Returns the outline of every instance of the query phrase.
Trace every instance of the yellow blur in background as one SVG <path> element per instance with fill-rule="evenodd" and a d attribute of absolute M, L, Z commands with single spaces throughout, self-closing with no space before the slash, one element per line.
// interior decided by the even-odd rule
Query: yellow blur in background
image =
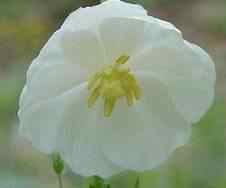
<path fill-rule="evenodd" d="M 193 126 L 193 132 L 190 143 L 174 152 L 170 159 L 160 167 L 156 169 L 142 173 L 128 172 L 115 176 L 108 180 L 116 188 L 132 188 L 137 176 L 140 175 L 141 188 L 226 188 L 226 106 L 225 102 L 226 92 L 226 0 L 128 0 L 128 2 L 138 3 L 143 5 L 148 10 L 150 15 L 169 21 L 177 26 L 183 33 L 185 39 L 195 43 L 207 50 L 214 60 L 217 71 L 216 99 L 214 104 L 208 113 L 200 122 Z M 18 120 L 16 115 L 18 107 L 18 98 L 24 84 L 26 75 L 26 71 L 33 58 L 37 56 L 39 51 L 50 36 L 62 23 L 69 13 L 81 6 L 90 6 L 100 3 L 96 0 L 0 0 L 0 188 L 53 188 L 57 187 L 57 181 L 51 167 L 51 162 L 49 157 L 34 149 L 29 142 L 18 136 Z M 64 175 L 64 188 L 86 187 L 88 180 L 72 173 L 70 169 L 66 168 Z"/>

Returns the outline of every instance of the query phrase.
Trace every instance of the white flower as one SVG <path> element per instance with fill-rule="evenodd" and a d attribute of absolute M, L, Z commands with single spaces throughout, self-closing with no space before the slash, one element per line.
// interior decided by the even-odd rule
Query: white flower
<path fill-rule="evenodd" d="M 69 15 L 60 29 L 53 34 L 38 56 L 32 63 L 27 74 L 27 82 L 20 99 L 19 117 L 20 121 L 20 132 L 31 141 L 34 146 L 46 153 L 59 152 L 63 158 L 75 172 L 85 176 L 96 175 L 107 177 L 127 169 L 141 171 L 154 168 L 167 158 L 177 147 L 186 143 L 190 136 L 192 123 L 197 122 L 208 109 L 214 97 L 215 71 L 214 65 L 207 53 L 197 46 L 184 40 L 179 30 L 169 23 L 147 15 L 146 11 L 142 7 L 117 0 L 109 0 L 97 6 L 86 8 L 81 8 Z"/>

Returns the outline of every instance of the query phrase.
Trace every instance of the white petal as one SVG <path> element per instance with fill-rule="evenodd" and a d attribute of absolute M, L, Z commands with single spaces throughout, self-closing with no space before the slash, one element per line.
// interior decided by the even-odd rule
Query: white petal
<path fill-rule="evenodd" d="M 144 10 L 141 6 L 133 4 L 126 3 L 122 1 L 116 0 L 109 0 L 97 6 L 96 6 L 84 8 L 81 8 L 75 11 L 69 15 L 62 26 L 64 29 L 73 31 L 77 30 L 81 30 L 89 28 L 91 29 L 95 29 L 104 19 L 114 17 L 121 17 L 142 16 L 146 16 L 147 14 L 146 10 Z"/>
<path fill-rule="evenodd" d="M 204 51 L 199 48 L 191 46 L 189 47 L 183 43 L 175 45 L 173 44 L 158 45 L 151 48 L 145 50 L 137 56 L 131 61 L 132 66 L 134 71 L 152 72 L 153 75 L 167 85 L 169 92 L 173 99 L 173 100 L 177 107 L 179 112 L 181 112 L 186 119 L 191 122 L 197 122 L 201 117 L 208 109 L 212 102 L 214 94 L 215 74 L 214 64 L 209 57 Z"/>
<path fill-rule="evenodd" d="M 94 73 L 104 62 L 105 55 L 104 52 L 103 47 L 99 40 L 97 35 L 94 32 L 86 30 L 81 30 L 83 31 L 69 32 L 65 32 L 65 33 L 62 38 L 62 45 L 65 59 L 70 63 L 73 63 L 78 64 L 83 68 L 89 70 L 91 69 Z"/>
<path fill-rule="evenodd" d="M 38 72 L 41 67 L 46 66 L 65 63 L 70 63 L 77 64 L 83 68 L 92 69 L 97 68 L 97 65 L 104 62 L 104 52 L 98 38 L 96 34 L 91 31 L 86 30 L 74 32 L 65 31 L 61 29 L 54 33 L 49 40 L 45 45 L 40 52 L 38 56 L 32 63 L 29 68 L 27 75 L 27 80 L 29 80 Z"/>
<path fill-rule="evenodd" d="M 140 45 L 143 45 L 144 40 L 143 42 L 144 36 L 143 38 L 144 28 L 145 22 L 130 18 L 109 18 L 111 19 L 106 19 L 100 26 L 99 33 L 100 31 L 100 35 L 104 48 L 105 46 L 105 51 L 107 58 L 108 63 L 111 63 L 115 61 L 120 56 L 125 54 L 130 56 L 136 49 L 140 47 Z"/>
<path fill-rule="evenodd" d="M 24 106 L 27 95 L 26 96 L 27 91 L 27 87 L 26 84 L 23 88 L 19 98 L 19 108 L 21 108 L 23 106 Z M 20 113 L 20 109 L 19 110 L 18 115 Z"/>
<path fill-rule="evenodd" d="M 33 60 L 32 64 L 31 64 L 27 73 L 27 78 L 28 80 L 38 71 L 41 66 L 51 64 L 55 64 L 64 62 L 64 57 L 61 45 L 61 39 L 64 33 L 63 32 L 58 30 L 53 34 L 41 50 L 37 58 Z"/>
<path fill-rule="evenodd" d="M 104 61 L 104 54 L 98 41 L 96 35 L 88 31 L 81 32 L 64 32 L 60 36 L 61 41 L 58 41 L 57 44 L 59 48 L 54 47 L 51 39 L 43 49 L 38 57 L 35 61 L 35 65 L 32 64 L 30 69 L 28 72 L 29 76 L 27 78 L 27 88 L 23 95 L 25 99 L 21 103 L 20 107 L 23 108 L 32 104 L 37 103 L 41 100 L 45 100 L 49 98 L 54 97 L 70 89 L 83 81 L 87 80 L 91 74 L 95 73 Z M 57 37 L 56 40 L 60 38 Z"/>
<path fill-rule="evenodd" d="M 47 153 L 58 152 L 61 154 L 63 159 L 67 162 L 74 172 L 86 176 L 99 175 L 105 178 L 121 171 L 121 169 L 106 159 L 100 149 L 99 138 L 99 127 L 96 120 L 96 109 L 89 109 L 86 99 L 88 92 L 86 83 L 84 83 L 58 96 L 31 106 L 21 113 L 20 114 L 21 125 L 20 130 L 22 134 L 32 141 L 32 144 L 40 150 Z"/>
<path fill-rule="evenodd" d="M 62 118 L 63 110 L 59 104 L 61 102 L 56 102 L 55 98 L 52 99 L 43 101 L 42 101 L 37 104 L 32 105 L 25 109 L 21 109 L 19 114 L 20 126 L 20 133 L 31 141 L 33 145 L 41 151 L 47 153 L 51 153 L 57 151 L 56 140 L 57 142 L 57 131 L 59 127 Z"/>
<path fill-rule="evenodd" d="M 155 79 L 150 75 L 138 75 L 135 76 L 138 78 L 142 91 L 142 96 L 135 105 L 129 107 L 121 101 L 117 103 L 111 118 L 102 118 L 100 121 L 103 131 L 102 139 L 103 139 L 102 145 L 106 156 L 116 164 L 125 168 L 141 171 L 154 168 L 166 160 L 173 150 L 179 146 L 186 143 L 190 135 L 190 126 L 176 110 L 174 105 L 172 102 L 170 97 L 167 92 L 167 88 L 160 82 Z"/>
<path fill-rule="evenodd" d="M 176 28 L 169 24 L 164 24 L 156 19 L 155 18 L 146 16 L 147 17 L 121 18 L 110 18 L 103 21 L 99 28 L 100 36 L 102 42 L 105 49 L 106 54 L 108 58 L 108 63 L 112 63 L 112 62 L 123 54 L 130 55 L 128 56 L 133 56 L 141 51 L 145 48 L 162 43 L 169 43 L 173 40 L 174 42 L 178 41 L 179 42 L 183 42 L 181 34 Z"/>
<path fill-rule="evenodd" d="M 85 176 L 89 176 L 98 175 L 102 177 L 107 177 L 112 175 L 121 171 L 121 169 L 105 158 L 105 157 L 100 147 L 100 142 L 104 140 L 98 139 L 100 138 L 101 128 L 97 122 L 97 108 L 101 107 L 98 104 L 91 108 L 88 107 L 87 100 L 88 92 L 86 88 L 80 92 L 79 96 L 75 97 L 74 93 L 67 95 L 65 100 L 70 100 L 66 106 L 65 104 L 64 119 L 63 124 L 59 130 L 59 134 L 58 136 L 60 145 L 59 150 L 64 158 L 68 163 L 73 170 L 75 172 Z"/>
<path fill-rule="evenodd" d="M 57 96 L 74 87 L 78 85 L 86 79 L 87 79 L 88 75 L 87 71 L 85 69 L 81 69 L 80 67 L 75 64 L 65 63 L 57 63 L 59 64 L 51 63 L 53 64 L 46 65 L 39 68 L 39 69 L 34 76 L 30 77 L 30 80 L 27 80 L 26 86 L 21 95 L 20 102 L 20 111 L 26 110 L 25 109 L 25 108 L 35 104 L 40 103 L 40 101 L 46 100 Z"/>
<path fill-rule="evenodd" d="M 106 18 L 113 17 L 118 17 L 139 16 L 143 16 L 147 15 L 146 11 L 140 6 L 127 3 L 117 0 L 109 0 L 101 4 L 93 7 L 81 8 L 74 12 L 70 14 L 63 24 L 59 30 L 54 33 L 45 45 L 41 51 L 39 55 L 38 60 L 35 59 L 29 68 L 27 75 L 28 79 L 39 69 L 40 65 L 47 63 L 55 63 L 64 61 L 64 56 L 61 45 L 63 33 L 70 31 L 72 32 L 80 30 L 85 30 L 90 29 L 94 31 L 97 26 Z"/>

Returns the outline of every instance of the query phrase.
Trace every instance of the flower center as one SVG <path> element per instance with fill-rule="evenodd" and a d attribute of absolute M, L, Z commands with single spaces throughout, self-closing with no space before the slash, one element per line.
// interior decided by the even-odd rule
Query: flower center
<path fill-rule="evenodd" d="M 134 102 L 135 100 L 139 99 L 140 95 L 140 89 L 138 84 L 134 76 L 130 71 L 129 68 L 126 68 L 121 65 L 123 65 L 128 61 L 129 57 L 129 56 L 125 55 L 121 55 L 115 62 L 111 64 L 106 66 L 92 76 L 90 78 L 88 82 L 88 89 L 90 90 L 90 94 L 88 97 L 88 106 L 90 107 L 95 103 L 99 96 L 103 99 L 104 103 L 104 115 L 107 117 L 111 116 L 114 107 L 117 100 L 124 97 L 126 98 L 128 106 L 131 106 Z"/>

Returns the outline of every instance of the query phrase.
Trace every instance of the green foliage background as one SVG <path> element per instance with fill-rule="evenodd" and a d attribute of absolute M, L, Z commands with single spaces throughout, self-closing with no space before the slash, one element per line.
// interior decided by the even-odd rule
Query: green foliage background
<path fill-rule="evenodd" d="M 151 171 L 138 174 L 134 172 L 126 172 L 107 180 L 116 188 L 125 188 L 133 187 L 137 176 L 140 176 L 141 188 L 226 188 L 226 106 L 225 102 L 226 92 L 226 0 L 127 0 L 130 2 L 139 3 L 145 6 L 149 11 L 150 15 L 156 16 L 174 23 L 183 33 L 185 38 L 198 44 L 209 52 L 215 61 L 217 73 L 216 99 L 211 109 L 206 115 L 198 124 L 193 126 L 193 132 L 190 143 L 174 152 L 170 159 L 160 167 Z M 92 5 L 99 3 L 95 0 L 0 0 L 0 188 L 55 188 L 57 185 L 56 177 L 52 171 L 49 157 L 32 148 L 31 144 L 19 137 L 17 133 L 18 125 L 16 114 L 18 106 L 18 98 L 24 83 L 26 70 L 29 64 L 49 37 L 61 24 L 67 15 L 72 11 L 81 6 Z M 86 187 L 88 180 L 74 174 L 67 168 L 64 175 L 65 188 L 78 187 Z"/>

